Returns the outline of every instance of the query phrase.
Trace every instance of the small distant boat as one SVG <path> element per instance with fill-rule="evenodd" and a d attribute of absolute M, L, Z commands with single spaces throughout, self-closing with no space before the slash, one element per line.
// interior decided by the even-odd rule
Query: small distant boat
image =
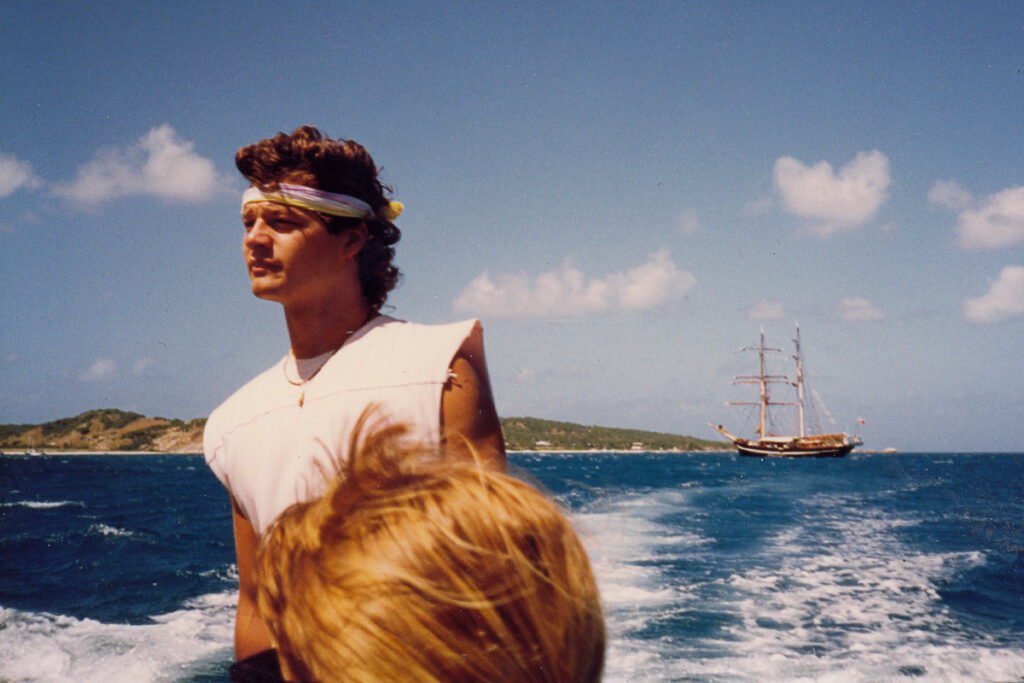
<path fill-rule="evenodd" d="M 735 444 L 740 455 L 759 457 L 844 457 L 863 441 L 857 436 L 844 433 L 808 434 L 805 422 L 804 376 L 800 345 L 800 332 L 798 324 L 794 341 L 796 352 L 793 358 L 796 363 L 796 380 L 780 375 L 771 375 L 766 372 L 766 352 L 781 352 L 781 349 L 766 347 L 763 326 L 760 337 L 760 345 L 742 349 L 759 352 L 760 370 L 759 375 L 735 377 L 735 383 L 760 385 L 760 399 L 756 402 L 730 402 L 731 405 L 753 405 L 759 407 L 760 413 L 756 439 L 747 439 L 732 434 L 719 425 L 710 425 Z M 783 435 L 772 433 L 768 428 L 770 409 L 774 406 L 796 406 L 798 422 L 795 434 Z M 789 384 L 796 389 L 795 401 L 771 401 L 768 388 L 773 383 Z"/>

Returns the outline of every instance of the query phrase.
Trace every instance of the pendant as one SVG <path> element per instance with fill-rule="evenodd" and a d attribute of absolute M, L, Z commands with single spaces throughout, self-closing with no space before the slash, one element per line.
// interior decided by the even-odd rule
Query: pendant
<path fill-rule="evenodd" d="M 299 407 L 303 407 L 304 403 L 304 389 L 299 392 L 300 393 L 298 401 L 298 405 Z"/>

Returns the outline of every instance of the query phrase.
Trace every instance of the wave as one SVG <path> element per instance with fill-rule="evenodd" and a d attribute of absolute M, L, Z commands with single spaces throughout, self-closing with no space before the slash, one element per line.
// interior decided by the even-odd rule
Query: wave
<path fill-rule="evenodd" d="M 27 612 L 0 607 L 0 680 L 11 683 L 108 683 L 112 680 L 146 682 L 186 680 L 203 672 L 210 672 L 212 680 L 226 680 L 226 667 L 232 657 L 231 646 L 237 593 L 216 593 L 195 598 L 179 610 L 152 618 L 150 623 L 140 625 L 108 624 L 93 620 L 36 612 Z"/>
<path fill-rule="evenodd" d="M 594 502 L 585 510 L 571 516 L 591 559 L 605 611 L 608 644 L 604 681 L 637 681 L 637 672 L 644 672 L 644 681 L 674 680 L 677 658 L 670 646 L 638 636 L 654 622 L 688 599 L 689 588 L 673 579 L 663 564 L 693 552 L 707 543 L 708 539 L 691 530 L 685 531 L 658 521 L 662 516 L 689 507 L 688 492 L 666 489 L 646 493 L 604 497 Z"/>
<path fill-rule="evenodd" d="M 866 505 L 864 501 L 833 496 L 810 497 L 789 522 L 751 548 L 723 553 L 698 525 L 677 522 L 715 513 L 690 502 L 691 490 L 665 489 L 638 496 L 608 497 L 574 517 L 592 559 L 605 606 L 609 643 L 605 681 L 633 681 L 641 671 L 645 681 L 695 680 L 784 681 L 969 680 L 1019 680 L 1024 667 L 1024 646 L 997 641 L 963 623 L 942 601 L 940 584 L 987 562 L 982 551 L 926 552 L 906 546 L 898 532 L 920 522 Z"/>
<path fill-rule="evenodd" d="M 797 524 L 769 540 L 761 551 L 757 567 L 734 573 L 724 582 L 730 597 L 724 606 L 739 619 L 728 634 L 742 645 L 743 658 L 729 658 L 728 669 L 767 680 L 838 679 L 868 681 L 920 675 L 932 680 L 956 679 L 969 674 L 985 680 L 1000 679 L 1009 666 L 1019 671 L 1024 662 L 1024 650 L 993 650 L 959 623 L 941 602 L 938 583 L 985 561 L 982 552 L 924 552 L 904 547 L 893 531 L 916 523 L 912 520 L 894 518 L 878 511 L 831 502 L 816 509 L 818 525 Z"/>
<path fill-rule="evenodd" d="M 17 501 L 11 502 L 0 503 L 0 507 L 24 507 L 32 509 L 48 509 L 68 506 L 85 507 L 85 503 L 78 501 Z"/>
<path fill-rule="evenodd" d="M 898 461 L 908 472 L 887 476 L 887 470 L 848 467 L 838 476 L 810 463 L 746 461 L 728 457 L 651 457 L 647 465 L 631 456 L 563 459 L 538 458 L 531 471 L 538 480 L 545 480 L 568 510 L 591 557 L 606 612 L 609 640 L 605 681 L 747 681 L 1024 680 L 1024 645 L 1019 637 L 1024 621 L 1024 602 L 1020 602 L 1020 492 L 1008 485 L 976 501 L 980 488 L 961 494 L 953 489 L 964 477 L 928 472 L 914 459 Z M 134 516 L 71 500 L 3 502 L 24 508 L 80 505 L 87 510 L 52 513 L 5 509 L 0 514 L 20 518 L 24 530 L 5 538 L 20 576 L 42 571 L 57 597 L 20 610 L 0 607 L 0 681 L 223 681 L 231 653 L 237 571 L 227 558 L 228 524 L 181 538 L 181 522 L 155 524 L 150 495 L 139 496 Z M 111 591 L 110 561 L 124 556 L 122 543 L 140 551 L 123 592 Z M 190 524 L 198 528 L 224 509 L 220 489 L 210 490 L 208 513 L 199 499 Z M 205 557 L 177 559 L 171 568 L 168 545 L 180 546 L 179 537 Z M 1018 470 L 982 469 L 992 481 L 1019 482 Z M 76 490 L 45 488 L 41 496 L 91 499 Z M 159 587 L 151 587 L 146 561 L 160 567 Z M 30 498 L 35 492 L 10 491 L 7 497 Z M 109 603 L 136 605 L 130 610 L 111 610 Z M 222 537 L 219 547 L 204 546 L 205 539 Z M 181 595 L 204 595 L 181 606 Z M 94 574 L 83 578 L 84 563 L 95 566 Z M 29 550 L 53 564 L 30 560 Z"/>
<path fill-rule="evenodd" d="M 88 530 L 89 533 L 95 533 L 106 536 L 125 537 L 130 537 L 135 535 L 135 533 L 131 531 L 115 527 L 102 523 L 98 523 L 90 526 Z"/>

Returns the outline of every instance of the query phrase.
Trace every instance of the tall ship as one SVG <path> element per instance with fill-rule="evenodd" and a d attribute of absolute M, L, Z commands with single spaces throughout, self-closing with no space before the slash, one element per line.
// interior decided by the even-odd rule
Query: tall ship
<path fill-rule="evenodd" d="M 761 371 L 756 375 L 734 377 L 734 383 L 758 385 L 760 400 L 729 402 L 730 405 L 749 405 L 759 407 L 759 419 L 756 439 L 747 439 L 732 434 L 719 425 L 711 425 L 735 445 L 740 455 L 759 457 L 844 457 L 863 441 L 857 436 L 842 432 L 814 434 L 808 432 L 806 423 L 804 371 L 800 343 L 800 329 L 797 323 L 794 341 L 795 347 L 795 380 L 783 375 L 768 374 L 766 367 L 766 353 L 771 352 L 782 352 L 779 348 L 766 347 L 763 326 L 761 330 L 759 346 L 745 347 L 743 351 L 758 351 Z M 787 434 L 772 433 L 769 428 L 773 408 L 778 406 L 795 407 L 797 416 L 795 433 Z M 772 401 L 768 386 L 773 384 L 789 385 L 795 389 L 795 398 L 791 401 Z"/>

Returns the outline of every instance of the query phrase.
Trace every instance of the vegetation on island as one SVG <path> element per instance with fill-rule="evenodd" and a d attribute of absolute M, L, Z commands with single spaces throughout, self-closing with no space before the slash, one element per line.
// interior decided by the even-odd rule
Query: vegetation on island
<path fill-rule="evenodd" d="M 514 417 L 500 419 L 507 448 L 513 450 L 595 450 L 690 451 L 730 451 L 734 448 L 727 442 L 703 440 L 693 437 L 667 433 L 584 425 L 527 417 Z"/>
<path fill-rule="evenodd" d="M 149 452 L 197 453 L 202 451 L 202 434 L 206 419 L 202 418 L 189 421 L 145 416 L 137 413 L 113 409 L 89 410 L 77 416 L 59 419 L 38 425 L 0 425 L 0 449 L 71 450 L 106 452 L 140 451 Z"/>
<path fill-rule="evenodd" d="M 0 450 L 9 451 L 37 450 L 42 451 L 68 450 L 102 452 L 136 451 L 162 453 L 198 453 L 202 451 L 202 436 L 205 418 L 188 421 L 145 416 L 138 413 L 111 409 L 101 409 L 36 425 L 20 424 L 0 424 Z M 587 450 L 700 451 L 731 451 L 731 444 L 680 435 L 636 430 L 591 426 L 526 417 L 513 417 L 500 420 L 508 450 Z"/>

